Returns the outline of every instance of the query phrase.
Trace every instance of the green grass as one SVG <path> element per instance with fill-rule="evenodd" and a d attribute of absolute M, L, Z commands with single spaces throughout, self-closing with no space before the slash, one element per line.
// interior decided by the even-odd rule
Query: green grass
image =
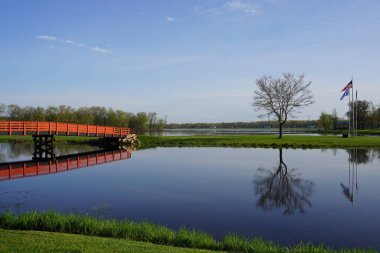
<path fill-rule="evenodd" d="M 343 138 L 340 136 L 317 136 L 295 135 L 285 135 L 281 140 L 275 135 L 251 135 L 239 136 L 233 135 L 227 136 L 223 135 L 217 136 L 163 136 L 159 137 L 155 136 L 149 136 L 139 135 L 138 138 L 142 143 L 141 148 L 162 147 L 256 147 L 277 148 L 281 147 L 288 148 L 380 148 L 380 137 L 364 136 L 353 138 Z M 56 142 L 61 143 L 91 144 L 96 145 L 102 145 L 101 139 L 93 137 L 59 136 L 56 136 Z M 0 142 L 23 142 L 32 143 L 32 136 L 0 136 Z"/>
<path fill-rule="evenodd" d="M 193 146 L 202 147 L 200 146 L 209 147 L 270 147 L 277 148 L 281 147 L 290 148 L 361 148 L 380 147 L 380 137 L 369 137 L 343 138 L 340 136 L 316 136 L 294 135 L 285 135 L 281 140 L 275 135 L 247 135 L 245 136 L 164 136 L 160 137 L 154 136 L 139 136 L 138 138 L 142 143 L 142 147 L 189 147 Z"/>
<path fill-rule="evenodd" d="M 139 242 L 123 239 L 105 238 L 92 236 L 76 235 L 71 234 L 50 232 L 30 231 L 0 230 L 0 252 L 81 252 L 129 252 L 152 253 L 176 252 L 180 253 L 201 252 L 216 252 L 214 251 L 199 250 L 169 246 L 157 245 L 150 243 Z"/>
<path fill-rule="evenodd" d="M 358 133 L 361 134 L 376 135 L 380 135 L 380 129 L 367 129 L 365 130 L 358 130 Z"/>
<path fill-rule="evenodd" d="M 282 247 L 274 243 L 257 238 L 250 239 L 232 234 L 226 235 L 223 240 L 218 241 L 206 233 L 182 228 L 177 231 L 166 227 L 145 222 L 136 223 L 126 220 L 100 219 L 86 215 L 60 214 L 51 211 L 47 212 L 37 212 L 33 211 L 22 214 L 18 216 L 9 212 L 0 214 L 0 229 L 13 230 L 28 230 L 65 233 L 81 235 L 104 237 L 127 240 L 127 242 L 136 241 L 145 242 L 147 247 L 152 243 L 162 245 L 179 247 L 197 249 L 212 250 L 217 251 L 221 250 L 237 252 L 256 252 L 260 253 L 269 252 L 342 252 L 374 252 L 376 251 L 353 249 L 341 249 L 336 251 L 320 246 L 315 246 L 303 243 L 289 247 Z M 62 247 L 69 245 L 71 240 L 73 245 L 76 240 L 82 240 L 83 237 L 73 237 L 69 238 L 67 244 L 62 244 Z M 33 247 L 34 242 L 32 239 L 28 244 L 25 240 L 25 247 Z M 13 245 L 8 239 L 2 239 L 5 245 Z M 117 239 L 111 243 L 121 243 Z M 104 241 L 104 245 L 108 244 Z"/>

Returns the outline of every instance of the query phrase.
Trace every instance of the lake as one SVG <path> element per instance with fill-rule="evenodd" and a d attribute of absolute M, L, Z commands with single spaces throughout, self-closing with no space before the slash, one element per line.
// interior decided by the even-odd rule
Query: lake
<path fill-rule="evenodd" d="M 37 162 L 32 160 L 33 145 L 16 144 L 0 144 L 0 211 L 12 210 L 17 213 L 33 210 L 55 210 L 62 212 L 86 213 L 100 217 L 126 218 L 137 221 L 145 220 L 177 229 L 183 226 L 208 232 L 218 238 L 229 232 L 250 236 L 257 236 L 286 245 L 307 241 L 334 247 L 373 247 L 380 251 L 380 220 L 377 216 L 380 212 L 380 150 L 368 149 L 329 149 L 325 150 L 242 148 L 160 148 L 132 151 L 119 150 L 113 151 L 94 151 L 94 147 L 57 145 L 55 152 L 57 156 L 56 161 L 38 162 L 38 169 L 34 169 Z M 67 156 L 73 153 L 82 153 L 78 156 Z"/>

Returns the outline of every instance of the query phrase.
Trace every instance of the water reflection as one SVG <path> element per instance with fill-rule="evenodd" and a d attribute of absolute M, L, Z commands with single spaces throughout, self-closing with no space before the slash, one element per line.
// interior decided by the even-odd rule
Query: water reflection
<path fill-rule="evenodd" d="M 354 193 L 355 207 L 351 208 L 351 203 L 342 191 L 341 183 L 346 187 L 352 186 L 353 171 L 349 176 L 349 160 L 359 160 L 350 156 L 346 149 L 338 149 L 335 155 L 329 150 L 322 152 L 318 149 L 292 149 L 228 148 L 158 148 L 140 150 L 133 154 L 134 158 L 105 164 L 65 173 L 59 173 L 55 175 L 0 181 L 0 213 L 9 210 L 18 214 L 32 210 L 56 210 L 63 213 L 89 214 L 101 217 L 140 221 L 144 220 L 178 229 L 183 226 L 208 232 L 219 238 L 228 232 L 240 234 L 248 237 L 257 236 L 286 245 L 310 241 L 315 244 L 323 244 L 330 247 L 355 247 L 380 249 L 380 221 L 378 217 L 380 210 L 380 186 L 378 182 L 380 178 L 380 161 L 376 157 L 372 163 L 359 164 L 353 186 L 356 192 L 356 180 L 359 191 Z M 19 160 L 30 160 L 33 155 L 32 151 L 20 155 Z M 252 166 L 253 161 L 260 165 Z M 76 164 L 75 157 L 71 163 Z"/>
<path fill-rule="evenodd" d="M 347 151 L 349 156 L 348 157 L 348 163 L 349 161 L 348 170 L 348 182 L 346 186 L 343 182 L 339 184 L 341 185 L 343 195 L 353 204 L 354 202 L 354 196 L 358 191 L 358 165 L 361 164 L 366 164 L 373 161 L 375 156 L 375 152 L 373 149 L 372 151 L 367 149 L 349 149 L 345 151 Z"/>
<path fill-rule="evenodd" d="M 297 173 L 297 169 L 294 168 L 289 170 L 283 159 L 283 152 L 281 148 L 279 150 L 279 162 L 278 166 L 273 168 L 272 170 L 263 168 L 258 168 L 258 173 L 253 180 L 255 193 L 259 198 L 256 203 L 256 205 L 266 211 L 274 209 L 282 209 L 284 215 L 291 215 L 297 211 L 301 213 L 305 213 L 305 207 L 312 205 L 309 199 L 312 194 L 314 186 L 314 182 L 302 178 L 301 173 Z"/>
<path fill-rule="evenodd" d="M 30 155 L 33 151 L 33 147 L 30 143 L 29 145 L 27 144 L 23 145 L 22 143 L 0 143 L 0 153 L 1 151 L 0 157 L 0 161 L 5 161 L 12 160 L 16 159 L 24 154 L 30 153 Z"/>
<path fill-rule="evenodd" d="M 25 177 L 36 176 L 56 173 L 100 164 L 131 158 L 131 154 L 130 150 L 124 149 L 115 149 L 111 150 L 101 150 L 68 155 L 64 155 L 47 159 L 36 159 L 23 161 L 0 163 L 0 180 L 7 180 Z"/>
<path fill-rule="evenodd" d="M 380 158 L 380 150 L 368 149 L 347 149 L 346 151 L 349 155 L 349 162 L 359 164 L 364 164 L 371 163 L 373 162 L 375 158 Z"/>
<path fill-rule="evenodd" d="M 373 162 L 375 158 L 380 158 L 380 150 L 368 149 L 347 149 L 346 151 L 348 154 L 348 180 L 347 184 L 340 183 L 342 190 L 343 195 L 354 205 L 354 197 L 358 192 L 359 189 L 358 184 L 358 167 L 360 164 L 363 165 Z"/>
<path fill-rule="evenodd" d="M 11 162 L 21 160 L 27 160 L 35 153 L 35 149 L 33 143 L 0 143 L 0 163 L 7 162 Z M 55 146 L 54 153 L 57 156 L 67 155 L 69 154 L 87 152 L 96 150 L 100 150 L 100 148 L 95 146 L 74 144 L 58 144 Z"/>

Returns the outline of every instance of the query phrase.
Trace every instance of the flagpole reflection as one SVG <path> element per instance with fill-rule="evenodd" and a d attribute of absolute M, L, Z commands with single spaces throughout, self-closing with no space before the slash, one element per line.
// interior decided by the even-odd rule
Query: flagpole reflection
<path fill-rule="evenodd" d="M 342 183 L 339 185 L 341 185 L 344 196 L 350 201 L 353 206 L 354 202 L 355 198 L 354 198 L 358 192 L 358 160 L 359 158 L 358 153 L 358 149 L 352 149 L 350 150 L 349 151 L 349 156 L 348 163 L 349 161 L 348 171 L 349 173 L 348 178 L 348 182 L 347 186 Z"/>

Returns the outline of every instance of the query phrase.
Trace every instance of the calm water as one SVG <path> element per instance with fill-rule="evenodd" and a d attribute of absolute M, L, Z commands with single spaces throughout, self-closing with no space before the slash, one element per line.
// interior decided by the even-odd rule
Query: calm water
<path fill-rule="evenodd" d="M 0 181 L 0 211 L 11 210 L 18 213 L 34 209 L 40 210 L 53 209 L 64 212 L 88 213 L 99 216 L 145 220 L 175 228 L 185 226 L 209 232 L 219 238 L 228 231 L 249 236 L 257 236 L 276 241 L 284 245 L 306 241 L 337 247 L 345 246 L 372 247 L 380 250 L 380 220 L 378 216 L 380 212 L 380 150 L 325 150 L 230 148 L 159 148 L 132 152 L 131 158 L 54 174 Z M 14 144 L 0 144 L 0 162 L 31 159 L 32 148 L 26 145 Z M 64 153 L 65 147 L 57 147 L 57 152 Z"/>

